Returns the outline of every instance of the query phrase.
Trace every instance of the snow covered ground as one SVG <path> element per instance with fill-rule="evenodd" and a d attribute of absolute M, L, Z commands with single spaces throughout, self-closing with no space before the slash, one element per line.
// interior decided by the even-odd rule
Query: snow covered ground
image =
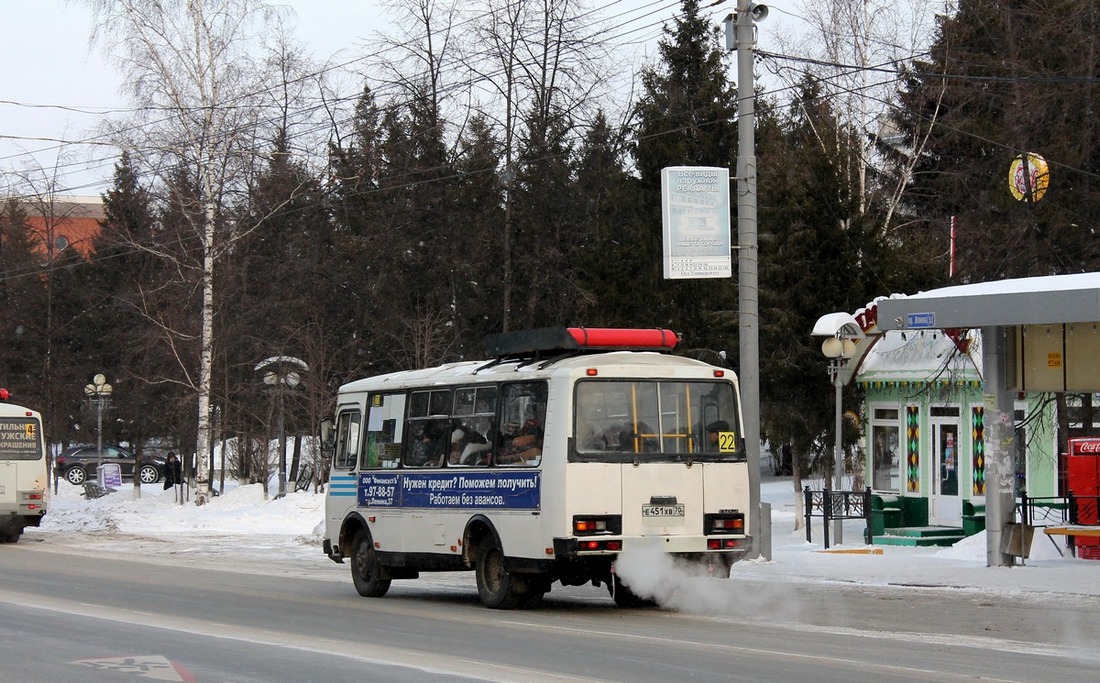
<path fill-rule="evenodd" d="M 320 578 L 349 582 L 347 565 L 336 565 L 321 553 L 324 495 L 292 493 L 281 499 L 265 499 L 260 485 L 234 486 L 202 507 L 173 502 L 173 493 L 158 486 L 143 486 L 140 499 L 135 499 L 130 484 L 103 498 L 84 500 L 81 488 L 62 482 L 41 528 L 27 530 L 21 543 L 39 543 L 42 550 L 102 555 L 140 554 L 147 561 Z M 845 583 L 952 590 L 972 590 L 997 594 L 1028 594 L 1031 599 L 1072 595 L 1100 596 L 1100 562 L 1063 557 L 1045 535 L 1036 532 L 1029 557 L 1023 566 L 994 568 L 986 567 L 986 538 L 984 532 L 948 548 L 882 547 L 882 555 L 853 552 L 823 552 L 821 519 L 814 519 L 813 543 L 806 543 L 804 529 L 795 530 L 794 488 L 788 480 L 764 478 L 761 498 L 772 505 L 773 559 L 740 562 L 733 567 L 732 576 L 783 582 Z M 845 543 L 833 550 L 856 551 L 868 548 L 862 542 L 862 522 L 847 521 L 844 533 Z M 473 576 L 462 574 L 458 580 L 473 586 Z M 638 558 L 651 569 L 658 559 Z"/>

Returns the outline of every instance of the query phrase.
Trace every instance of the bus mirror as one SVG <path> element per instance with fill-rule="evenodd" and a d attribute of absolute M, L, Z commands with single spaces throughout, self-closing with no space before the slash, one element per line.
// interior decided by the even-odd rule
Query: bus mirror
<path fill-rule="evenodd" d="M 334 424 L 332 419 L 327 417 L 321 420 L 319 427 L 320 446 L 322 451 L 331 452 L 334 448 Z"/>

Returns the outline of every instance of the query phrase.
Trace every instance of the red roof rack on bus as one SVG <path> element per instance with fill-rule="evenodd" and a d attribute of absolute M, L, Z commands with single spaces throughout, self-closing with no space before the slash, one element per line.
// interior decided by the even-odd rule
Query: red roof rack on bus
<path fill-rule="evenodd" d="M 619 350 L 668 352 L 674 348 L 680 339 L 675 332 L 665 329 L 638 329 L 616 328 L 553 327 L 487 335 L 486 340 L 487 353 L 492 357 L 544 357 L 565 353 L 570 354 Z"/>

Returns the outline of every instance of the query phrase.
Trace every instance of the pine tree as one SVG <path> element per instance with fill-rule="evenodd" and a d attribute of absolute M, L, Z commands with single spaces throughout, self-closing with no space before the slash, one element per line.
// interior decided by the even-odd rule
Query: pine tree
<path fill-rule="evenodd" d="M 1100 248 L 1091 231 L 1100 212 L 1100 195 L 1093 181 L 1100 169 L 1100 138 L 1095 113 L 1100 105 L 1100 92 L 1092 85 L 1100 71 L 1100 54 L 1094 40 L 1100 25 L 1100 8 L 1096 3 L 1026 0 L 962 0 L 955 15 L 941 19 L 931 57 L 909 70 L 895 121 L 905 141 L 892 149 L 898 168 L 913 162 L 912 181 L 904 195 L 903 218 L 920 237 L 933 236 L 940 256 L 930 266 L 947 275 L 948 229 L 952 216 L 958 220 L 958 279 L 968 281 L 1095 270 L 1100 264 Z M 1017 201 L 1008 190 L 1008 172 L 1013 157 L 1024 152 L 1040 153 L 1051 164 L 1050 185 L 1044 198 L 1034 203 Z"/>
<path fill-rule="evenodd" d="M 624 259 L 639 283 L 632 295 L 643 299 L 646 313 L 635 322 L 641 325 L 671 327 L 684 335 L 688 347 L 733 352 L 736 327 L 736 285 L 733 279 L 666 281 L 662 280 L 660 189 L 661 169 L 671 166 L 711 166 L 736 168 L 735 88 L 729 83 L 717 28 L 701 10 L 699 0 L 683 0 L 681 11 L 666 28 L 658 46 L 659 64 L 642 72 L 643 95 L 636 108 L 634 160 L 640 176 L 647 221 L 634 233 L 625 235 L 621 248 L 610 257 Z"/>
<path fill-rule="evenodd" d="M 502 267 L 504 243 L 502 228 L 505 224 L 503 186 L 497 170 L 501 161 L 501 143 L 485 116 L 474 114 L 458 142 L 455 164 L 456 176 L 449 210 L 456 218 L 456 229 L 450 240 L 454 254 L 467 266 L 454 281 L 455 302 L 463 302 L 456 311 L 458 325 L 467 332 L 456 342 L 456 355 L 467 358 L 483 356 L 485 335 L 501 331 L 501 302 L 503 295 L 504 272 Z"/>
<path fill-rule="evenodd" d="M 572 146 L 570 141 L 571 131 L 567 119 L 559 112 L 545 112 L 535 107 L 526 118 L 514 188 L 512 227 L 513 241 L 514 284 L 510 317 L 516 330 L 570 324 L 576 321 L 576 292 L 571 283 L 572 262 L 570 244 L 577 228 L 574 199 L 578 189 L 573 183 L 571 166 Z"/>
<path fill-rule="evenodd" d="M 32 407 L 45 406 L 46 394 L 43 390 L 41 371 L 45 361 L 45 331 L 40 323 L 41 313 L 46 307 L 46 284 L 41 272 L 41 257 L 35 253 L 25 207 L 15 200 L 9 199 L 0 206 L 0 308 L 5 312 L 0 318 L 0 336 L 5 342 L 6 352 L 0 355 L 0 386 L 12 392 L 15 401 Z"/>
<path fill-rule="evenodd" d="M 575 285 L 578 290 L 577 322 L 593 326 L 630 327 L 645 319 L 648 302 L 639 295 L 639 284 L 628 236 L 645 232 L 649 215 L 643 205 L 640 182 L 626 169 L 627 132 L 613 128 L 600 111 L 587 131 L 578 151 L 574 202 L 578 215 L 572 250 Z"/>
<path fill-rule="evenodd" d="M 138 171 L 130 154 L 123 153 L 115 167 L 112 184 L 103 195 L 104 215 L 86 271 L 95 300 L 89 308 L 90 317 L 103 329 L 96 335 L 89 331 L 90 338 L 100 341 L 94 357 L 86 359 L 93 365 L 109 371 L 116 387 L 112 400 L 116 414 L 126 415 L 127 434 L 119 436 L 132 443 L 139 452 L 146 437 L 170 435 L 175 425 L 168 417 L 174 410 L 149 410 L 148 406 L 179 406 L 185 401 L 166 380 L 175 368 L 167 365 L 157 343 L 159 332 L 152 316 L 161 312 L 148 301 L 163 287 L 166 276 L 165 264 L 153 254 L 157 240 L 157 218 L 153 195 L 140 183 Z"/>

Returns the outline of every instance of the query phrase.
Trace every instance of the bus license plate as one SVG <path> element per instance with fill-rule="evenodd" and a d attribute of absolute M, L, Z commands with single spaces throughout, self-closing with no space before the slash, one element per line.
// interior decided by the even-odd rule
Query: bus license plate
<path fill-rule="evenodd" d="M 650 518 L 660 518 L 685 517 L 685 504 L 665 505 L 656 505 L 644 504 L 642 507 L 642 516 Z"/>

